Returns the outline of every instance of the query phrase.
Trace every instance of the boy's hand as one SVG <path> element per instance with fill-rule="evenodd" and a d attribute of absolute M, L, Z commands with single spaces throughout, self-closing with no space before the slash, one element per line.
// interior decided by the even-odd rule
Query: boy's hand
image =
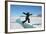
<path fill-rule="evenodd" d="M 23 13 L 24 13 L 24 12 L 23 11 Z"/>
<path fill-rule="evenodd" d="M 31 13 L 30 15 L 32 15 Z"/>
<path fill-rule="evenodd" d="M 23 14 L 25 14 L 24 11 Z"/>

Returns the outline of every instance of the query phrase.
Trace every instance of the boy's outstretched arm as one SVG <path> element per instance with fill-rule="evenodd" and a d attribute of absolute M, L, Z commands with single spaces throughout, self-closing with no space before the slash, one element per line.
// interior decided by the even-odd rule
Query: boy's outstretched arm
<path fill-rule="evenodd" d="M 26 15 L 26 13 L 24 12 L 22 13 Z"/>
<path fill-rule="evenodd" d="M 32 15 L 31 13 L 30 15 Z"/>

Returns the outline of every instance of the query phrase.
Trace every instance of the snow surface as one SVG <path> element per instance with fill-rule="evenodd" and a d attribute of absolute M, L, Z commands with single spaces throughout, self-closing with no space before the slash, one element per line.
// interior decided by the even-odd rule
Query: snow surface
<path fill-rule="evenodd" d="M 42 21 L 42 17 L 29 17 L 30 19 L 30 23 L 26 22 L 24 24 L 21 22 L 25 20 L 25 17 L 11 17 L 10 22 L 10 28 L 13 29 L 19 29 L 30 28 L 36 28 L 41 27 Z"/>

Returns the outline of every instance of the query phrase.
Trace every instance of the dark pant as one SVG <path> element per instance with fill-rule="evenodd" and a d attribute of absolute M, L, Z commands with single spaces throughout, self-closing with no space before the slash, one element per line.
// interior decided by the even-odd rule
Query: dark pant
<path fill-rule="evenodd" d="M 29 18 L 25 18 L 27 19 L 21 23 L 25 23 L 28 19 L 28 23 L 30 23 L 30 19 Z"/>

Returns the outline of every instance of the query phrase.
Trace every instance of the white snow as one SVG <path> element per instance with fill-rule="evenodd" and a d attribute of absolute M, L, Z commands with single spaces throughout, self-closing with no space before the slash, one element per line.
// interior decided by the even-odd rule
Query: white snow
<path fill-rule="evenodd" d="M 25 17 L 11 17 L 10 22 L 11 20 L 10 24 L 10 28 L 13 29 L 24 29 L 24 28 L 21 24 L 17 23 L 16 24 L 16 19 L 20 19 L 20 21 L 24 21 L 25 19 Z M 41 27 L 41 25 L 33 25 L 34 24 L 41 24 L 42 22 L 42 17 L 29 17 L 30 19 L 30 23 L 26 22 L 24 22 L 30 25 L 32 25 L 35 27 Z"/>
<path fill-rule="evenodd" d="M 23 29 L 23 26 L 21 24 L 17 23 L 11 23 L 10 26 L 11 29 Z"/>

